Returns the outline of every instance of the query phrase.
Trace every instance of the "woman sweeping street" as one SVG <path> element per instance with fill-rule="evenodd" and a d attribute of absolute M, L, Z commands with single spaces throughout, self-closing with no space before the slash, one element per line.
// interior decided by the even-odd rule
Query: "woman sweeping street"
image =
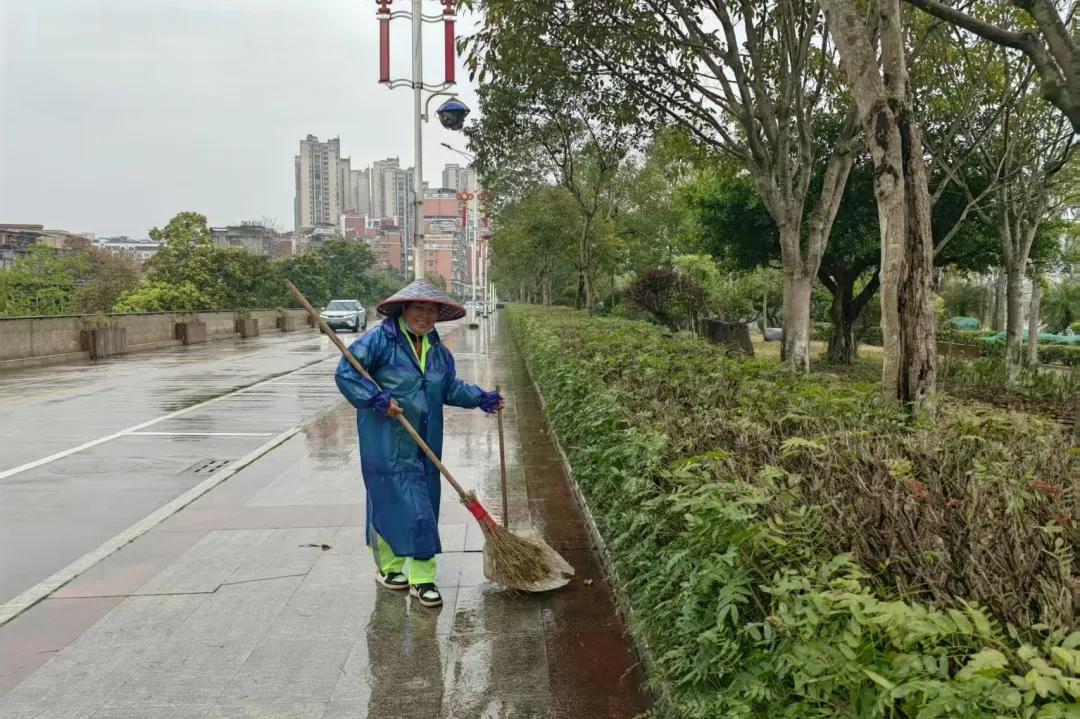
<path fill-rule="evenodd" d="M 457 378 L 454 360 L 434 329 L 436 322 L 462 319 L 466 310 L 426 280 L 418 280 L 378 305 L 378 311 L 387 318 L 378 326 L 351 345 L 350 350 L 382 388 L 381 393 L 343 358 L 336 372 L 336 382 L 342 393 L 356 409 L 362 472 L 367 493 L 366 539 L 375 559 L 377 583 L 390 590 L 410 590 L 424 607 L 440 607 L 442 599 L 435 582 L 437 554 L 442 550 L 437 526 L 441 492 L 441 474 L 396 419 L 402 413 L 440 459 L 443 439 L 443 405 L 494 412 L 505 405 L 498 392 L 486 392 Z"/>

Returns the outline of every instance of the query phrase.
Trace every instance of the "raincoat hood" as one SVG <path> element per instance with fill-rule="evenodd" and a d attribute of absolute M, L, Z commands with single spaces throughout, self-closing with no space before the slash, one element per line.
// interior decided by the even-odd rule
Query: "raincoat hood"
<path fill-rule="evenodd" d="M 425 279 L 415 281 L 378 305 L 377 310 L 383 316 L 397 318 L 402 314 L 406 305 L 411 302 L 423 302 L 438 305 L 438 321 L 449 321 L 461 319 L 466 316 L 466 309 Z"/>

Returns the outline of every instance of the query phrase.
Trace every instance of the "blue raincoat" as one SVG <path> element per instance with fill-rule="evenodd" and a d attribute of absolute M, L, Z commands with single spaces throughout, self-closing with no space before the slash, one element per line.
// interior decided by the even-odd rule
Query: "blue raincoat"
<path fill-rule="evenodd" d="M 366 380 L 343 358 L 336 371 L 336 383 L 342 393 L 357 410 L 357 424 L 363 477 L 367 493 L 367 536 L 370 544 L 372 526 L 389 545 L 396 556 L 428 558 L 441 552 L 438 523 L 442 481 L 438 471 L 396 418 L 386 418 L 375 410 L 376 387 Z M 456 378 L 454 358 L 433 329 L 427 335 L 430 344 L 423 373 L 412 346 L 394 318 L 389 318 L 352 344 L 350 350 L 379 385 L 395 399 L 409 422 L 441 460 L 443 437 L 443 404 L 469 409 L 481 407 L 489 393 Z"/>

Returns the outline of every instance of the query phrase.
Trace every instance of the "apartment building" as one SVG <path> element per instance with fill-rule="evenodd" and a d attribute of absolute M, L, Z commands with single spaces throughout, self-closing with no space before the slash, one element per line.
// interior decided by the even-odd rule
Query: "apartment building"
<path fill-rule="evenodd" d="M 348 166 L 340 157 L 340 140 L 336 138 L 321 143 L 315 135 L 308 135 L 306 139 L 300 142 L 300 149 L 295 158 L 295 182 L 296 188 L 294 208 L 296 233 L 298 237 L 316 227 L 338 226 L 344 203 L 343 168 Z"/>

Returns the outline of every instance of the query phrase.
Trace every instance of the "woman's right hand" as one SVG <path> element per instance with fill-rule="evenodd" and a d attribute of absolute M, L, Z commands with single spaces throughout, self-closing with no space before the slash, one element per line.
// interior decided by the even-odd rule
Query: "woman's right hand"
<path fill-rule="evenodd" d="M 384 416 L 391 418 L 396 418 L 403 415 L 403 411 L 398 404 L 395 399 L 391 399 L 390 404 Z"/>

